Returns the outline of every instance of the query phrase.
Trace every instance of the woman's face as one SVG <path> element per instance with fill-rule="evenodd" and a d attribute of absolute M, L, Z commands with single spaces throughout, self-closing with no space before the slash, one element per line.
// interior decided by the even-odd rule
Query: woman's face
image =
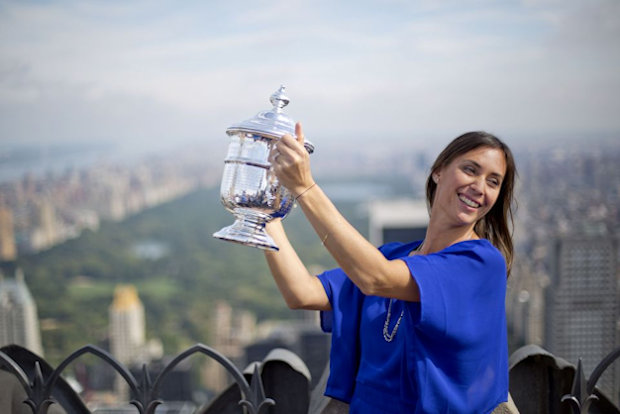
<path fill-rule="evenodd" d="M 489 212 L 499 196 L 501 186 L 506 170 L 505 154 L 499 149 L 483 146 L 470 151 L 457 157 L 449 164 L 434 173 L 432 178 L 437 184 L 431 214 L 438 212 L 452 225 L 458 226 L 467 225 L 473 225 Z"/>

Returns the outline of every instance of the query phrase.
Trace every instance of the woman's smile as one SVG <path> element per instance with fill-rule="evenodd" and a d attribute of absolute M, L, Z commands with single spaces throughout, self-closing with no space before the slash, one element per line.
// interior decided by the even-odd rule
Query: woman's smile
<path fill-rule="evenodd" d="M 481 205 L 481 204 L 477 202 L 463 194 L 459 194 L 458 197 L 463 203 L 469 207 L 474 209 L 478 209 Z"/>

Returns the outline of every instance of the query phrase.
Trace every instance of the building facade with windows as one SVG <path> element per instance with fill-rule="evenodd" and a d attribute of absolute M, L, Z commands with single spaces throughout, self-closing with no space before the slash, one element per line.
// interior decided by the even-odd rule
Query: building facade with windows
<path fill-rule="evenodd" d="M 620 345 L 618 324 L 619 316 L 620 294 L 618 288 L 618 243 L 616 238 L 605 236 L 597 237 L 566 237 L 558 239 L 552 256 L 551 277 L 550 284 L 546 290 L 545 346 L 553 353 L 575 363 L 582 358 L 586 378 L 603 358 Z M 620 365 L 616 363 L 607 369 L 597 384 L 614 402 L 618 402 L 620 391 Z"/>
<path fill-rule="evenodd" d="M 0 346 L 14 344 L 19 345 L 42 357 L 43 351 L 41 340 L 39 323 L 36 304 L 25 282 L 25 278 L 21 269 L 16 269 L 15 279 L 6 279 L 0 274 Z"/>

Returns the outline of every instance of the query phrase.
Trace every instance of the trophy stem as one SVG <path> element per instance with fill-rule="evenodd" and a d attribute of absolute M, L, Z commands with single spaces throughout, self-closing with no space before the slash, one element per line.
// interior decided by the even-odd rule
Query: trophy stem
<path fill-rule="evenodd" d="M 213 234 L 213 237 L 223 240 L 233 242 L 266 250 L 278 251 L 279 248 L 265 230 L 265 224 L 272 218 L 267 214 L 262 213 L 246 208 L 239 208 L 234 210 L 235 221 L 232 225 L 225 227 Z"/>

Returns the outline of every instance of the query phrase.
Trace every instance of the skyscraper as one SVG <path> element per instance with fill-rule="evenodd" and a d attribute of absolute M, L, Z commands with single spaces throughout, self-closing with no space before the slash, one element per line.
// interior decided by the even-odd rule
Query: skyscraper
<path fill-rule="evenodd" d="M 250 312 L 243 310 L 235 310 L 225 301 L 221 300 L 216 303 L 212 322 L 213 330 L 213 338 L 211 346 L 229 359 L 238 366 L 244 366 L 247 361 L 243 361 L 243 356 L 244 347 L 254 339 L 256 328 L 256 317 Z M 217 392 L 221 391 L 231 382 L 231 378 L 227 371 L 218 363 L 214 359 L 209 359 L 206 364 L 203 373 L 205 384 L 212 390 Z"/>
<path fill-rule="evenodd" d="M 617 239 L 600 235 L 599 237 L 567 237 L 559 239 L 556 244 L 551 271 L 551 283 L 546 290 L 546 347 L 553 353 L 575 364 L 581 357 L 587 377 L 605 356 L 619 345 L 618 334 L 619 300 L 618 284 Z M 620 364 L 612 364 L 598 382 L 597 386 L 617 404 L 620 391 Z"/>
<path fill-rule="evenodd" d="M 110 349 L 113 356 L 120 362 L 124 364 L 134 363 L 142 355 L 145 344 L 145 321 L 144 308 L 139 298 L 135 287 L 131 285 L 118 285 L 115 290 L 113 302 L 109 309 Z"/>
<path fill-rule="evenodd" d="M 546 287 L 549 282 L 549 278 L 547 274 L 537 270 L 526 261 L 515 261 L 512 271 L 513 276 L 509 277 L 506 302 L 507 319 L 513 347 L 528 344 L 544 345 L 545 323 L 545 297 Z"/>
<path fill-rule="evenodd" d="M 127 366 L 136 363 L 144 349 L 145 339 L 145 324 L 144 307 L 139 299 L 135 287 L 131 285 L 118 285 L 115 290 L 113 302 L 109 309 L 109 324 L 110 350 L 113 356 L 121 363 Z M 128 384 L 118 374 L 115 380 L 114 387 L 117 398 L 122 401 L 127 399 L 129 392 Z"/>
<path fill-rule="evenodd" d="M 136 288 L 132 285 L 116 285 L 113 301 L 109 309 L 109 329 L 110 351 L 113 357 L 127 367 L 132 368 L 138 367 L 141 369 L 143 365 L 147 365 L 155 359 L 160 359 L 163 354 L 163 347 L 159 339 L 146 340 L 146 327 L 144 307 L 138 296 Z M 126 401 L 129 394 L 128 384 L 117 374 L 114 385 L 115 392 L 119 401 Z"/>
<path fill-rule="evenodd" d="M 0 195 L 0 261 L 7 260 L 13 260 L 17 257 L 17 252 L 14 231 L 13 215 L 11 209 L 4 205 Z"/>
<path fill-rule="evenodd" d="M 36 304 L 25 282 L 23 272 L 19 268 L 16 272 L 14 280 L 6 280 L 0 273 L 0 346 L 15 344 L 26 348 L 36 354 L 42 356 L 43 352 L 40 335 L 40 331 Z"/>
<path fill-rule="evenodd" d="M 369 203 L 369 241 L 374 245 L 378 246 L 387 243 L 396 241 L 407 242 L 424 239 L 429 218 L 425 200 L 398 199 L 396 200 L 374 200 Z"/>

